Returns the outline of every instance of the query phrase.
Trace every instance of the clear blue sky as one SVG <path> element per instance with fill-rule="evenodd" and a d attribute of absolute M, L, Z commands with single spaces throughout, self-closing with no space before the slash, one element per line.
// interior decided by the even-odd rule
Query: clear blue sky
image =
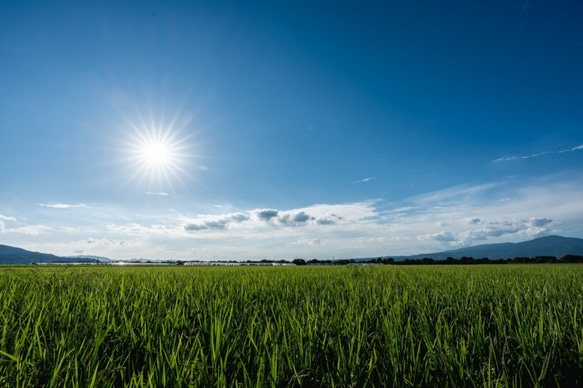
<path fill-rule="evenodd" d="M 300 1 L 0 1 L 0 243 L 62 255 L 100 255 L 115 258 L 246 259 L 341 258 L 420 253 L 493 242 L 526 240 L 550 233 L 583 238 L 583 1 L 390 1 L 386 2 Z"/>

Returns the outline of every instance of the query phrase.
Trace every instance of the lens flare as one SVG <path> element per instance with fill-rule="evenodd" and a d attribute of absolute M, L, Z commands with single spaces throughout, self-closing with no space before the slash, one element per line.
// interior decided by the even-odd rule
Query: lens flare
<path fill-rule="evenodd" d="M 132 125 L 133 132 L 129 135 L 129 140 L 124 141 L 129 155 L 125 160 L 132 173 L 131 179 L 138 177 L 140 181 L 148 181 L 147 192 L 156 191 L 164 192 L 172 189 L 173 183 L 188 175 L 186 167 L 192 154 L 186 152 L 192 148 L 186 137 L 180 137 L 180 131 L 175 129 L 171 126 L 165 127 L 161 126 L 155 127 L 140 127 Z"/>

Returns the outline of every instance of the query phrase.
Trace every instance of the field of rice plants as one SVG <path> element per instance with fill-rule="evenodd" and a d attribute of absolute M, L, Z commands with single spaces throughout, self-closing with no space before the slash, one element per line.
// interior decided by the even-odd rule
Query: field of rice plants
<path fill-rule="evenodd" d="M 492 265 L 480 266 L 204 267 L 0 267 L 0 387 L 120 387 L 194 387 L 383 386 L 570 386 L 583 385 L 583 265 Z"/>

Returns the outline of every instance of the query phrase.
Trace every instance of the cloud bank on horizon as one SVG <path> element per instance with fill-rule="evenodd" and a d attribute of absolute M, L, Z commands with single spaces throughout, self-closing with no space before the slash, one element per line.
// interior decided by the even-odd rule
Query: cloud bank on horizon
<path fill-rule="evenodd" d="M 293 2 L 128 2 L 31 2 L 27 0 L 0 5 L 0 146 L 0 243 L 60 255 L 83 254 L 116 258 L 245 259 L 342 258 L 423 253 L 489 242 L 518 241 L 554 233 L 583 238 L 583 109 L 583 44 L 583 6 L 545 0 L 525 6 L 520 2 L 387 2 L 359 6 L 358 13 L 351 3 Z"/>
<path fill-rule="evenodd" d="M 47 247 L 50 251 L 64 254 L 69 252 L 107 255 L 121 259 L 139 258 L 214 259 L 292 259 L 298 257 L 341 258 L 415 254 L 467 246 L 487 242 L 525 240 L 551 234 L 561 234 L 567 231 L 578 230 L 583 212 L 583 203 L 580 199 L 583 182 L 548 181 L 545 185 L 514 188 L 511 180 L 472 187 L 461 186 L 408 198 L 400 207 L 379 199 L 351 203 L 329 204 L 317 204 L 295 209 L 255 209 L 188 216 L 175 210 L 167 210 L 165 216 L 145 217 L 138 223 L 128 214 L 117 214 L 108 219 L 100 220 L 104 211 L 93 208 L 70 208 L 71 212 L 85 211 L 91 222 L 83 227 L 58 225 L 28 225 L 12 215 L 0 215 L 2 234 L 17 239 L 29 236 L 43 236 L 44 243 L 33 242 L 34 247 Z M 71 214 L 72 221 L 79 215 Z"/>

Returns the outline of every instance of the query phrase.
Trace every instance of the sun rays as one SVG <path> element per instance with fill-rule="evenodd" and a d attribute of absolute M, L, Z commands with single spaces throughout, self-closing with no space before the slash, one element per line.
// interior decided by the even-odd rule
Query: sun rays
<path fill-rule="evenodd" d="M 189 177 L 189 166 L 194 156 L 192 151 L 193 145 L 189 140 L 189 136 L 184 135 L 186 123 L 178 127 L 175 120 L 168 124 L 162 123 L 154 123 L 153 118 L 148 125 L 141 119 L 139 125 L 128 120 L 131 131 L 127 139 L 123 141 L 126 155 L 123 162 L 131 171 L 130 181 L 138 180 L 142 183 L 147 183 L 146 191 L 172 191 L 175 182 L 182 182 L 183 177 Z"/>

